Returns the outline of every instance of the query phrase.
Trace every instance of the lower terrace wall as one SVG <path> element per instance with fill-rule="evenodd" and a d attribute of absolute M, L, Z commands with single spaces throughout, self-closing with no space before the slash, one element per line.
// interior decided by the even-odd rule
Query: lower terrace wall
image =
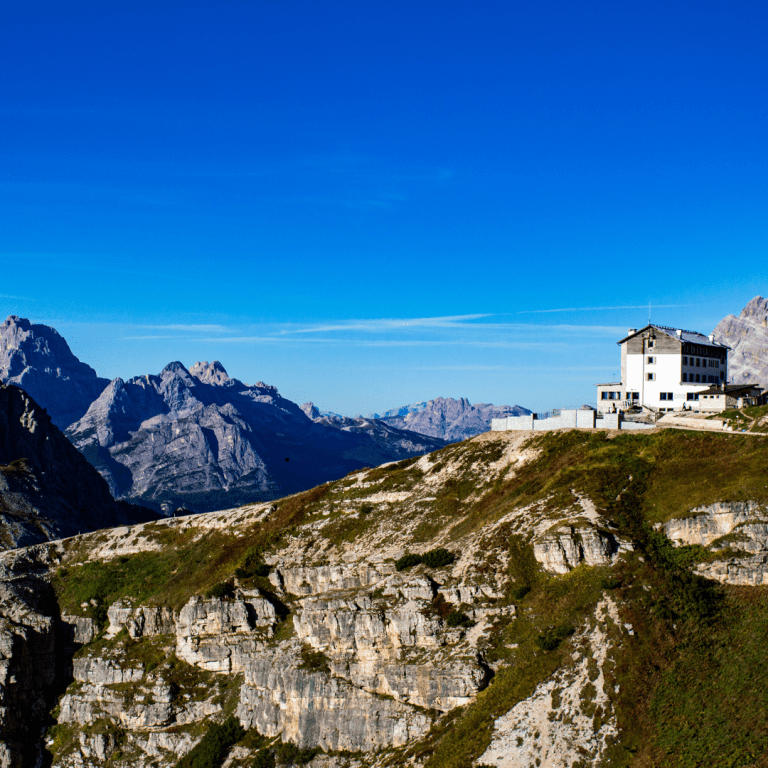
<path fill-rule="evenodd" d="M 548 431 L 558 429 L 574 428 L 585 429 L 644 429 L 653 428 L 653 425 L 621 421 L 621 413 L 604 414 L 599 418 L 595 410 L 563 409 L 559 415 L 543 419 L 537 419 L 534 414 L 492 419 L 491 424 L 491 431 L 516 431 L 520 430 L 537 431 Z"/>

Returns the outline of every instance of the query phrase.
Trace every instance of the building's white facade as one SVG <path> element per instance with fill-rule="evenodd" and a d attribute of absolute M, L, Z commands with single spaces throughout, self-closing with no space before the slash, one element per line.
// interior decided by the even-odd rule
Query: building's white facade
<path fill-rule="evenodd" d="M 699 393 L 713 386 L 727 381 L 728 347 L 714 340 L 714 336 L 707 336 L 694 332 L 654 325 L 649 325 L 642 329 L 630 329 L 627 336 L 618 342 L 621 348 L 622 381 L 597 385 L 597 410 L 606 413 L 636 405 L 644 405 L 661 411 L 680 410 L 686 407 L 697 407 Z"/>

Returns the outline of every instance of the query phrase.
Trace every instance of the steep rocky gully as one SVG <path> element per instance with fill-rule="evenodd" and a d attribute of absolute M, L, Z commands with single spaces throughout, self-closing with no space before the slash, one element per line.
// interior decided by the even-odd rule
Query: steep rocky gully
<path fill-rule="evenodd" d="M 5 553 L 0 557 L 0 766 L 173 766 L 216 724 L 233 715 L 247 732 L 230 750 L 225 766 L 252 766 L 258 752 L 294 743 L 294 761 L 329 767 L 415 764 L 434 766 L 576 766 L 646 764 L 667 753 L 664 719 L 636 703 L 657 701 L 670 655 L 711 620 L 710 598 L 725 602 L 768 581 L 768 515 L 766 511 L 765 444 L 760 438 L 675 432 L 622 436 L 573 432 L 540 436 L 495 432 L 423 457 L 354 473 L 339 481 L 269 504 L 112 529 Z M 717 481 L 711 464 L 728 460 L 728 480 Z"/>

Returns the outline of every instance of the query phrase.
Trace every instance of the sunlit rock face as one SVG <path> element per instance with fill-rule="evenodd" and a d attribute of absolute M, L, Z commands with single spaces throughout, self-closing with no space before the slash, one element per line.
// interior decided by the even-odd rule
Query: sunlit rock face
<path fill-rule="evenodd" d="M 720 502 L 694 509 L 686 516 L 668 521 L 663 528 L 668 537 L 678 545 L 699 545 L 719 554 L 718 558 L 712 562 L 702 563 L 696 567 L 697 572 L 709 578 L 728 584 L 755 586 L 768 585 L 768 509 L 765 505 L 754 502 Z"/>
<path fill-rule="evenodd" d="M 768 299 L 757 296 L 747 304 L 738 317 L 730 314 L 718 324 L 714 331 L 715 339 L 731 347 L 728 360 L 729 380 L 735 383 L 756 383 L 768 389 Z"/>

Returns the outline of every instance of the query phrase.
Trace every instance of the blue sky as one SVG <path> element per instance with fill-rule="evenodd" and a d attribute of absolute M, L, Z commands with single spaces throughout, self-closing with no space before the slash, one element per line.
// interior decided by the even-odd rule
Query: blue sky
<path fill-rule="evenodd" d="M 646 320 L 650 300 L 655 321 L 710 332 L 721 318 L 768 290 L 765 265 L 768 240 L 768 6 L 763 2 L 359 2 L 223 2 L 29 3 L 5 6 L 0 33 L 0 315 L 17 314 L 58 327 L 79 356 L 108 377 L 157 372 L 170 360 L 220 359 L 238 379 L 273 383 L 289 398 L 343 413 L 366 413 L 440 395 L 543 409 L 594 401 L 593 382 L 611 379 L 618 366 L 617 338 Z"/>

